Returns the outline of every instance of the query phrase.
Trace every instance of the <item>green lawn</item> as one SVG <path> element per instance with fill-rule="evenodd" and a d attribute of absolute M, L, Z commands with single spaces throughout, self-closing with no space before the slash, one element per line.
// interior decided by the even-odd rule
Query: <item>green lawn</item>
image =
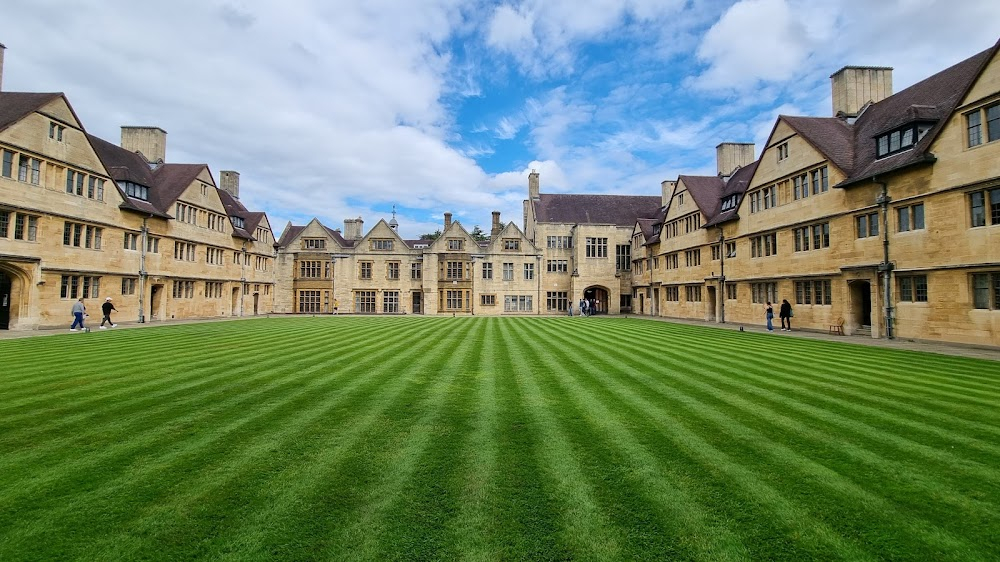
<path fill-rule="evenodd" d="M 510 560 L 543 559 L 620 560 L 997 560 L 1000 555 L 1000 363 L 632 319 L 588 318 L 442 318 L 409 316 L 264 319 L 98 332 L 0 341 L 0 560 L 120 560 L 137 559 Z"/>

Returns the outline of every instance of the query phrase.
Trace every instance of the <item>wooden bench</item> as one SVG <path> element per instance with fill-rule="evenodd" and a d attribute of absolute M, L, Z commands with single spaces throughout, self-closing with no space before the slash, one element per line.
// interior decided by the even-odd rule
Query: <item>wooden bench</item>
<path fill-rule="evenodd" d="M 843 317 L 841 317 L 836 320 L 836 323 L 830 325 L 830 329 L 829 330 L 830 334 L 844 336 L 843 326 L 845 321 Z"/>

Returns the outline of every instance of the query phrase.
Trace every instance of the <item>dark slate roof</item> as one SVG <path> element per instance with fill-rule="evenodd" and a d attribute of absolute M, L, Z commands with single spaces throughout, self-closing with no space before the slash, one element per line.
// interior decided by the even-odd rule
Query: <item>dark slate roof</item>
<path fill-rule="evenodd" d="M 1000 46 L 1000 41 L 992 47 L 911 86 L 869 107 L 855 122 L 855 165 L 849 176 L 837 186 L 842 187 L 865 180 L 884 173 L 933 160 L 933 155 L 928 152 L 929 147 L 963 97 Z M 917 120 L 930 120 L 938 122 L 911 150 L 876 160 L 876 136 Z"/>
<path fill-rule="evenodd" d="M 117 186 L 119 181 L 129 181 L 147 187 L 151 198 L 155 189 L 155 181 L 152 173 L 146 161 L 141 155 L 127 150 L 93 135 L 87 134 L 88 140 L 111 177 L 115 182 L 123 201 L 119 207 L 124 210 L 162 218 L 172 218 L 169 214 L 158 208 L 151 202 L 127 196 L 122 188 Z"/>
<path fill-rule="evenodd" d="M 60 93 L 36 93 L 14 92 L 0 92 L 0 131 L 4 130 L 51 101 L 64 95 Z"/>
<path fill-rule="evenodd" d="M 647 218 L 656 217 L 661 205 L 661 198 L 657 196 L 599 195 L 566 194 L 541 194 L 539 200 L 532 202 L 535 208 L 535 215 L 538 222 L 550 223 L 589 224 L 612 224 L 620 226 L 633 226 L 637 218 Z"/>
<path fill-rule="evenodd" d="M 848 173 L 853 169 L 855 156 L 854 135 L 854 128 L 843 119 L 832 117 L 828 118 L 785 116 L 778 116 L 783 120 L 843 172 Z"/>
<path fill-rule="evenodd" d="M 720 197 L 722 192 L 725 187 L 725 182 L 721 177 L 715 176 L 698 176 L 680 175 L 678 178 L 678 183 L 682 183 L 695 203 L 704 216 L 711 217 L 715 211 L 719 206 Z"/>
<path fill-rule="evenodd" d="M 171 206 L 207 166 L 206 164 L 165 164 L 158 166 L 153 172 L 155 188 L 150 195 L 151 202 L 159 209 L 164 212 L 168 212 Z"/>
<path fill-rule="evenodd" d="M 658 223 L 656 218 L 641 218 L 636 221 L 636 223 L 639 227 L 644 239 L 648 242 L 653 236 L 654 225 Z"/>
<path fill-rule="evenodd" d="M 748 188 L 760 161 L 758 160 L 735 171 L 726 182 L 715 208 L 703 226 L 708 227 L 738 219 L 738 210 L 743 200 L 744 195 Z M 725 199 L 735 194 L 739 195 L 739 200 L 734 208 L 725 211 L 721 211 L 721 202 Z"/>
<path fill-rule="evenodd" d="M 779 117 L 820 151 L 827 159 L 844 172 L 846 179 L 834 187 L 844 187 L 911 166 L 933 162 L 935 156 L 929 152 L 929 148 L 949 118 L 987 64 L 996 54 L 1000 46 L 1000 41 L 990 48 L 929 77 L 883 100 L 866 107 L 853 123 L 836 118 L 798 117 Z M 876 139 L 880 135 L 917 121 L 936 123 L 912 149 L 876 160 Z"/>
<path fill-rule="evenodd" d="M 230 217 L 235 216 L 243 219 L 244 227 L 237 227 L 233 223 L 233 236 L 251 240 L 255 239 L 251 234 L 259 223 L 262 213 L 251 213 L 233 196 L 228 192 L 220 188 L 216 188 L 228 216 Z M 257 215 L 254 221 L 250 216 Z"/>
<path fill-rule="evenodd" d="M 304 230 L 306 226 L 294 226 L 289 224 L 281 234 L 279 239 L 277 241 L 277 245 L 282 248 L 284 248 Z"/>

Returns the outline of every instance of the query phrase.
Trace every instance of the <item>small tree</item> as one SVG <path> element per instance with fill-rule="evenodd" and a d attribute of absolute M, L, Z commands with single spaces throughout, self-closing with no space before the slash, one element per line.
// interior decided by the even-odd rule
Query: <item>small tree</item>
<path fill-rule="evenodd" d="M 490 236 L 483 231 L 479 225 L 475 225 L 474 228 L 470 234 L 477 241 L 485 241 L 489 240 Z"/>
<path fill-rule="evenodd" d="M 438 228 L 435 232 L 429 233 L 421 234 L 419 238 L 421 240 L 430 240 L 432 241 L 438 239 L 442 235 L 442 231 Z"/>

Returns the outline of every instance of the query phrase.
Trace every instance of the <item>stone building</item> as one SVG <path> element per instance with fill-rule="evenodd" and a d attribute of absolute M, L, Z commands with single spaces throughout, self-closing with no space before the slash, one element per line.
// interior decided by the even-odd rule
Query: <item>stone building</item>
<path fill-rule="evenodd" d="M 363 219 L 347 219 L 342 233 L 325 226 L 315 219 L 305 226 L 287 225 L 278 242 L 277 281 L 282 290 L 275 302 L 276 312 L 297 313 L 349 313 L 374 314 L 537 314 L 542 311 L 539 268 L 541 254 L 513 223 L 502 225 L 498 211 L 494 212 L 490 241 L 478 241 L 449 213 L 445 213 L 441 235 L 435 240 L 404 240 L 397 234 L 397 222 L 380 220 L 369 232 L 363 233 Z"/>
<path fill-rule="evenodd" d="M 658 217 L 662 211 L 662 197 L 652 196 L 558 194 L 541 194 L 539 173 L 532 171 L 529 175 L 529 198 L 523 202 L 525 236 L 543 251 L 544 269 L 543 283 L 547 298 L 566 299 L 573 304 L 584 298 L 598 301 L 599 312 L 615 314 L 631 311 L 632 305 L 632 233 L 638 219 Z"/>
<path fill-rule="evenodd" d="M 832 76 L 834 117 L 779 117 L 757 162 L 734 159 L 741 167 L 734 172 L 720 168 L 718 177 L 679 177 L 656 240 L 645 244 L 654 259 L 650 285 L 663 287 L 649 312 L 664 316 L 747 323 L 763 321 L 765 303 L 787 299 L 794 308 L 793 326 L 824 330 L 835 325 L 852 334 L 1000 345 L 1000 141 L 1000 43 L 893 95 L 890 68 L 846 67 Z"/>
<path fill-rule="evenodd" d="M 251 213 L 239 202 L 238 173 L 222 172 L 230 181 L 226 192 L 217 188 L 207 164 L 166 164 L 166 132 L 154 127 L 123 127 L 121 147 L 88 134 L 64 94 L 0 92 L 0 330 L 69 325 L 71 304 L 78 298 L 84 298 L 92 318 L 100 318 L 100 305 L 110 296 L 118 310 L 116 320 L 146 321 L 176 318 L 232 316 L 269 312 L 273 293 L 274 253 L 270 227 L 263 213 Z"/>

